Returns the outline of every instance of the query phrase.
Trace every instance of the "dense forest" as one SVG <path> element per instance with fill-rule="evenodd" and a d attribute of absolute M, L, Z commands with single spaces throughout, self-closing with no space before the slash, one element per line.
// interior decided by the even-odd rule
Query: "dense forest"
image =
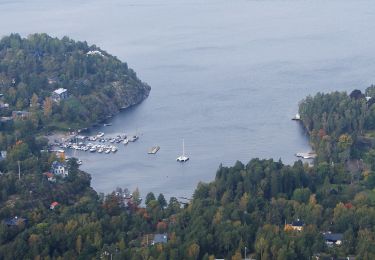
<path fill-rule="evenodd" d="M 375 259 L 375 152 L 373 145 L 375 122 L 374 99 L 375 87 L 368 88 L 365 92 L 318 94 L 302 101 L 299 108 L 302 125 L 308 132 L 317 157 L 311 165 L 298 160 L 292 165 L 285 165 L 281 161 L 253 159 L 246 164 L 238 162 L 232 167 L 219 166 L 215 179 L 209 183 L 199 183 L 190 201 L 180 201 L 173 197 L 166 199 L 162 194 L 148 193 L 142 201 L 141 188 L 131 192 L 122 187 L 107 195 L 96 193 L 90 186 L 90 174 L 80 171 L 76 159 L 67 159 L 48 150 L 48 145 L 41 132 L 59 122 L 68 126 L 98 120 L 90 115 L 81 119 L 67 119 L 60 111 L 71 98 L 83 109 L 92 107 L 84 101 L 90 97 L 100 97 L 110 82 L 119 81 L 126 85 L 133 81 L 147 89 L 124 64 L 95 47 L 65 39 L 59 40 L 43 35 L 35 35 L 25 39 L 12 35 L 1 40 L 1 75 L 3 84 L 1 100 L 3 117 L 0 126 L 0 259 L 209 259 L 222 258 L 235 260 L 250 257 L 254 259 L 349 259 Z M 76 63 L 61 65 L 65 62 L 64 48 L 88 66 L 93 62 L 108 71 L 99 73 L 70 68 Z M 51 97 L 51 92 L 58 87 L 68 89 L 71 96 L 52 103 L 50 114 L 46 113 L 49 103 L 40 102 Z M 84 93 L 79 92 L 80 87 L 73 84 L 75 77 L 88 79 L 94 85 Z M 50 53 L 62 51 L 57 69 L 50 65 L 43 69 L 43 62 L 52 59 Z M 8 108 L 26 110 L 32 116 L 16 116 L 8 123 Z M 50 84 L 48 71 L 66 71 L 57 75 L 57 81 Z M 23 74 L 26 64 L 37 71 Z M 33 86 L 33 79 L 43 80 Z M 18 52 L 21 58 L 6 59 L 3 57 L 17 57 Z M 101 111 L 104 118 L 109 111 Z M 62 174 L 59 167 L 63 168 L 67 174 Z M 31 56 L 25 50 L 34 50 Z M 12 74 L 12 68 L 20 73 Z M 43 41 L 51 42 L 44 46 Z M 25 66 L 22 70 L 16 66 Z"/>
<path fill-rule="evenodd" d="M 0 92 L 2 96 L 0 112 L 2 116 L 9 116 L 12 111 L 28 111 L 34 125 L 38 127 L 42 126 L 48 129 L 75 129 L 89 126 L 103 120 L 119 111 L 119 109 L 128 107 L 138 103 L 148 96 L 150 87 L 138 79 L 134 71 L 128 68 L 127 64 L 104 51 L 94 45 L 90 46 L 85 42 L 77 42 L 65 37 L 61 39 L 51 37 L 45 34 L 34 34 L 22 39 L 17 33 L 0 39 Z M 58 89 L 66 91 L 61 99 L 56 100 L 53 96 L 53 92 Z"/>

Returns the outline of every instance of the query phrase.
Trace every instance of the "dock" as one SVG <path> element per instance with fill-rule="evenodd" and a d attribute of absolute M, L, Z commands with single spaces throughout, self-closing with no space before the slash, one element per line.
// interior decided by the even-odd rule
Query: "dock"
<path fill-rule="evenodd" d="M 307 153 L 296 153 L 295 156 L 298 157 L 305 159 L 312 159 L 316 158 L 317 154 L 313 152 L 309 152 Z"/>
<path fill-rule="evenodd" d="M 158 146 L 154 146 L 150 148 L 148 152 L 148 154 L 155 154 L 159 151 L 160 147 Z"/>

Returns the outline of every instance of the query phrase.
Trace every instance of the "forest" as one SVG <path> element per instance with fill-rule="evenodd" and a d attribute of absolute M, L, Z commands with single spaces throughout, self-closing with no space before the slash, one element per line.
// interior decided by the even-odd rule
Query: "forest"
<path fill-rule="evenodd" d="M 142 186 L 133 191 L 121 186 L 110 194 L 99 194 L 90 187 L 91 175 L 80 170 L 75 158 L 68 159 L 49 150 L 48 143 L 41 133 L 60 122 L 70 127 L 99 120 L 90 115 L 67 119 L 63 107 L 72 100 L 82 109 L 91 108 L 88 98 L 111 97 L 105 89 L 109 82 L 119 81 L 125 84 L 135 81 L 135 86 L 148 88 L 139 81 L 127 66 L 98 48 L 64 38 L 60 40 L 44 35 L 34 35 L 24 39 L 15 34 L 2 39 L 0 43 L 1 100 L 0 145 L 0 259 L 213 259 L 220 258 L 237 260 L 245 258 L 259 259 L 375 259 L 375 151 L 374 147 L 375 129 L 374 86 L 367 88 L 363 94 L 359 89 L 349 93 L 337 92 L 306 97 L 300 104 L 301 127 L 305 128 L 317 157 L 312 164 L 297 161 L 291 166 L 280 161 L 254 158 L 245 164 L 238 161 L 231 167 L 219 166 L 214 180 L 209 183 L 199 183 L 190 200 L 182 201 L 174 197 L 165 198 L 163 194 L 142 194 Z M 58 87 L 66 89 L 73 95 L 57 102 L 46 103 L 42 101 L 51 98 L 51 92 Z M 79 78 L 89 80 L 93 85 L 84 92 L 73 84 Z M 8 120 L 12 109 L 25 110 L 31 114 L 17 115 Z M 53 73 L 58 79 L 50 85 L 47 80 Z M 66 169 L 66 175 L 60 173 L 54 166 Z M 103 110 L 101 116 L 106 118 L 108 111 Z M 91 65 L 99 70 L 94 74 Z M 74 67 L 75 59 L 81 62 Z"/>
<path fill-rule="evenodd" d="M 20 120 L 7 128 L 2 128 L 2 143 L 6 142 L 7 157 L 0 161 L 0 220 L 0 259 L 9 259 L 116 259 L 243 259 L 246 247 L 248 257 L 256 259 L 310 259 L 315 256 L 321 259 L 338 259 L 350 256 L 360 259 L 375 259 L 375 176 L 371 145 L 363 149 L 357 142 L 361 136 L 370 136 L 370 122 L 371 104 L 362 97 L 353 97 L 344 93 L 319 94 L 314 97 L 308 97 L 300 103 L 301 120 L 309 133 L 325 131 L 325 136 L 311 134 L 312 145 L 320 148 L 319 140 L 329 135 L 332 147 L 337 147 L 326 157 L 325 150 L 316 149 L 318 156 L 313 165 L 298 161 L 291 165 L 285 165 L 281 161 L 252 159 L 246 165 L 238 161 L 233 167 L 219 166 L 215 180 L 209 183 L 199 183 L 190 202 L 183 202 L 173 197 L 167 202 L 163 195 L 147 194 L 142 202 L 141 189 L 130 192 L 124 186 L 109 194 L 97 194 L 90 186 L 90 175 L 79 170 L 77 163 L 73 158 L 67 164 L 70 173 L 67 178 L 57 177 L 54 182 L 49 181 L 44 173 L 49 170 L 53 161 L 64 161 L 53 153 L 43 151 L 47 144 L 44 140 L 37 137 L 38 129 L 31 127 L 31 119 Z M 331 233 L 341 236 L 341 244 L 328 244 L 324 234 Z M 344 134 L 350 140 L 345 157 L 340 156 Z M 353 170 L 348 162 L 364 158 L 362 168 Z M 349 117 L 358 109 L 358 117 L 365 113 L 363 127 L 357 125 L 360 120 Z M 155 237 L 162 234 L 168 239 L 154 242 Z M 21 165 L 22 175 L 18 176 L 17 161 Z M 295 221 L 302 223 L 299 230 L 293 227 Z M 341 101 L 349 104 L 346 109 L 340 106 Z M 8 220 L 17 217 L 16 225 Z M 338 124 L 335 120 L 351 121 Z M 51 210 L 52 202 L 59 204 Z"/>
<path fill-rule="evenodd" d="M 17 34 L 13 34 L 0 39 L 0 91 L 1 97 L 0 116 L 10 116 L 13 111 L 26 111 L 36 128 L 44 128 L 48 131 L 58 129 L 64 130 L 85 128 L 102 121 L 115 114 L 121 109 L 137 104 L 147 97 L 151 87 L 139 80 L 135 72 L 117 58 L 100 49 L 94 45 L 89 46 L 86 42 L 74 41 L 67 37 L 60 39 L 52 37 L 46 34 L 34 34 L 24 38 Z M 66 90 L 65 95 L 57 99 L 53 96 L 53 92 L 58 89 Z"/>

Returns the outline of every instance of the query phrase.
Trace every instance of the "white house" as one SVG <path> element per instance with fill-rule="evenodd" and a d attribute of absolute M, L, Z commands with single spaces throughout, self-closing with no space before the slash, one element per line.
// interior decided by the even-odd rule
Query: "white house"
<path fill-rule="evenodd" d="M 51 171 L 53 174 L 58 175 L 64 177 L 68 176 L 68 169 L 61 163 L 57 161 L 54 161 L 52 164 Z"/>
<path fill-rule="evenodd" d="M 68 93 L 67 89 L 62 88 L 58 88 L 60 89 L 57 89 L 53 91 L 51 96 L 53 100 L 53 101 L 57 102 L 61 102 L 60 101 L 67 98 L 68 97 Z"/>

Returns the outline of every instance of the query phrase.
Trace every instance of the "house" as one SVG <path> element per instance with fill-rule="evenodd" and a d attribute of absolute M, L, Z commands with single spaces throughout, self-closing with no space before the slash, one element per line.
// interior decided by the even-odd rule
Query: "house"
<path fill-rule="evenodd" d="M 16 216 L 13 218 L 7 219 L 4 221 L 7 226 L 17 226 L 19 225 L 27 222 L 27 219 Z"/>
<path fill-rule="evenodd" d="M 61 163 L 57 161 L 54 161 L 52 164 L 51 171 L 54 175 L 58 175 L 64 177 L 68 176 L 68 171 L 66 167 Z"/>
<path fill-rule="evenodd" d="M 154 238 L 151 244 L 154 245 L 159 243 L 166 244 L 168 241 L 167 234 L 165 233 L 163 234 L 156 234 L 155 233 Z"/>
<path fill-rule="evenodd" d="M 68 93 L 67 89 L 62 88 L 58 88 L 60 89 L 57 89 L 53 91 L 51 96 L 53 101 L 57 102 L 61 102 L 60 101 L 67 98 L 68 97 Z"/>
<path fill-rule="evenodd" d="M 329 246 L 337 245 L 341 245 L 342 243 L 343 238 L 343 234 L 341 233 L 335 233 L 327 232 L 323 232 L 323 236 L 326 244 Z"/>
<path fill-rule="evenodd" d="M 304 222 L 299 219 L 296 219 L 298 220 L 291 222 L 293 223 L 287 224 L 285 224 L 284 230 L 287 231 L 302 231 L 305 224 L 304 223 Z"/>
<path fill-rule="evenodd" d="M 50 209 L 53 210 L 59 205 L 59 203 L 55 201 L 56 202 L 52 202 L 50 206 Z"/>
<path fill-rule="evenodd" d="M 9 104 L 7 103 L 3 103 L 5 102 L 0 101 L 0 109 L 5 109 L 9 108 Z"/>
<path fill-rule="evenodd" d="M 49 172 L 47 172 L 42 175 L 45 175 L 48 181 L 52 182 L 56 182 L 56 179 L 53 173 Z"/>
<path fill-rule="evenodd" d="M 30 112 L 26 111 L 13 111 L 12 114 L 12 118 L 15 120 L 21 120 L 28 119 L 30 116 Z"/>
<path fill-rule="evenodd" d="M 0 154 L 0 161 L 6 159 L 7 155 L 7 151 L 1 151 Z"/>

